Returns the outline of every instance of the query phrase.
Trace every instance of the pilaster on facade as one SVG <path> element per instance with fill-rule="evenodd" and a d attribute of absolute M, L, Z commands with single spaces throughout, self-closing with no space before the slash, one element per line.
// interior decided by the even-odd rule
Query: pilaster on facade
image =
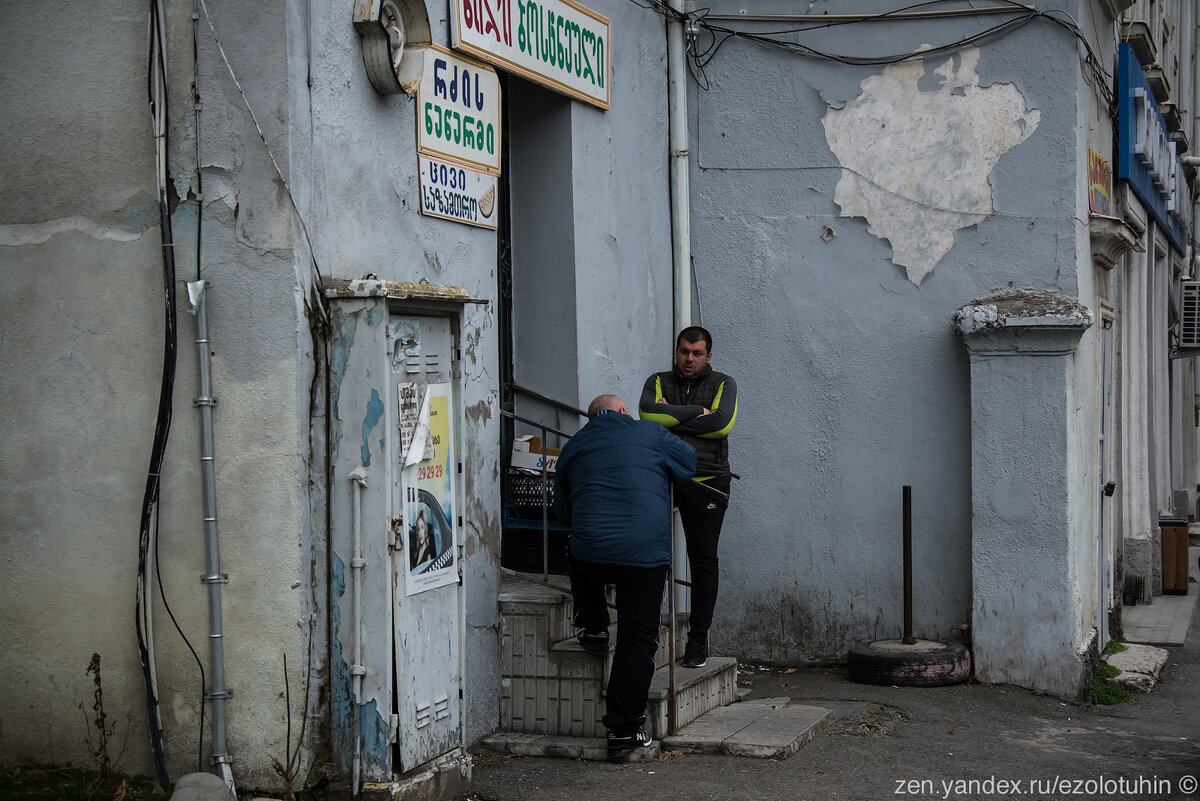
<path fill-rule="evenodd" d="M 1091 569 L 1073 543 L 1078 537 L 1070 512 L 1073 488 L 1070 482 L 1073 437 L 1071 363 L 1082 334 L 1094 323 L 1093 313 L 1072 299 L 1040 291 L 1008 292 L 961 307 L 954 321 L 970 353 L 972 486 L 972 619 L 975 673 L 983 681 L 1016 684 L 1074 700 L 1083 697 L 1089 682 L 1089 632 L 1094 622 L 1086 620 L 1085 590 L 1078 585 Z"/>

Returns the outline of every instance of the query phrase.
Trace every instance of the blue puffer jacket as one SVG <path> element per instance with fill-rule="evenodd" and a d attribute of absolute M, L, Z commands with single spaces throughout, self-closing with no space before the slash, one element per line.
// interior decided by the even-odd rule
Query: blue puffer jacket
<path fill-rule="evenodd" d="M 557 517 L 572 526 L 571 555 L 590 562 L 652 568 L 671 563 L 671 525 L 668 478 L 678 481 L 689 479 L 696 471 L 696 449 L 656 423 L 613 412 L 594 416 L 564 447 L 556 468 L 554 506 Z"/>

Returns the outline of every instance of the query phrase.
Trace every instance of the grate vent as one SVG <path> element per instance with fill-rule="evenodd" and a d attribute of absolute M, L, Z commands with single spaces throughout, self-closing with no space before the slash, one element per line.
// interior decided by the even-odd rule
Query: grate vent
<path fill-rule="evenodd" d="M 1182 301 L 1179 348 L 1200 348 L 1200 281 L 1185 281 L 1181 283 L 1182 293 Z"/>

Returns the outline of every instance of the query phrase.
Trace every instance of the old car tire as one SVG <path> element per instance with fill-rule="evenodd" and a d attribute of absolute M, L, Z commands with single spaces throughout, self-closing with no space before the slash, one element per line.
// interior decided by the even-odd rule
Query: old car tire
<path fill-rule="evenodd" d="M 904 651 L 879 650 L 871 647 L 872 643 L 858 643 L 851 647 L 848 654 L 849 677 L 852 681 L 869 684 L 924 687 L 943 686 L 964 682 L 969 678 L 971 666 L 970 654 L 966 646 L 957 643 L 936 645 L 943 646 L 930 650 L 910 652 Z"/>

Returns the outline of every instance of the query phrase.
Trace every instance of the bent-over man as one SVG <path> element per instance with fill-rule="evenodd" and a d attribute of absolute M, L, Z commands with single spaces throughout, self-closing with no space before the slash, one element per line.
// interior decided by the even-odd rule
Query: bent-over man
<path fill-rule="evenodd" d="M 653 744 L 643 728 L 649 688 L 654 674 L 664 588 L 671 557 L 670 481 L 684 481 L 695 472 L 696 450 L 658 425 L 633 419 L 623 401 L 615 395 L 600 395 L 588 406 L 589 421 L 563 448 L 555 473 L 554 511 L 560 520 L 570 523 L 570 576 L 580 644 L 589 652 L 607 653 L 609 618 L 604 585 L 615 584 L 618 625 L 617 642 L 605 697 L 608 758 L 622 762 L 636 750 Z"/>

